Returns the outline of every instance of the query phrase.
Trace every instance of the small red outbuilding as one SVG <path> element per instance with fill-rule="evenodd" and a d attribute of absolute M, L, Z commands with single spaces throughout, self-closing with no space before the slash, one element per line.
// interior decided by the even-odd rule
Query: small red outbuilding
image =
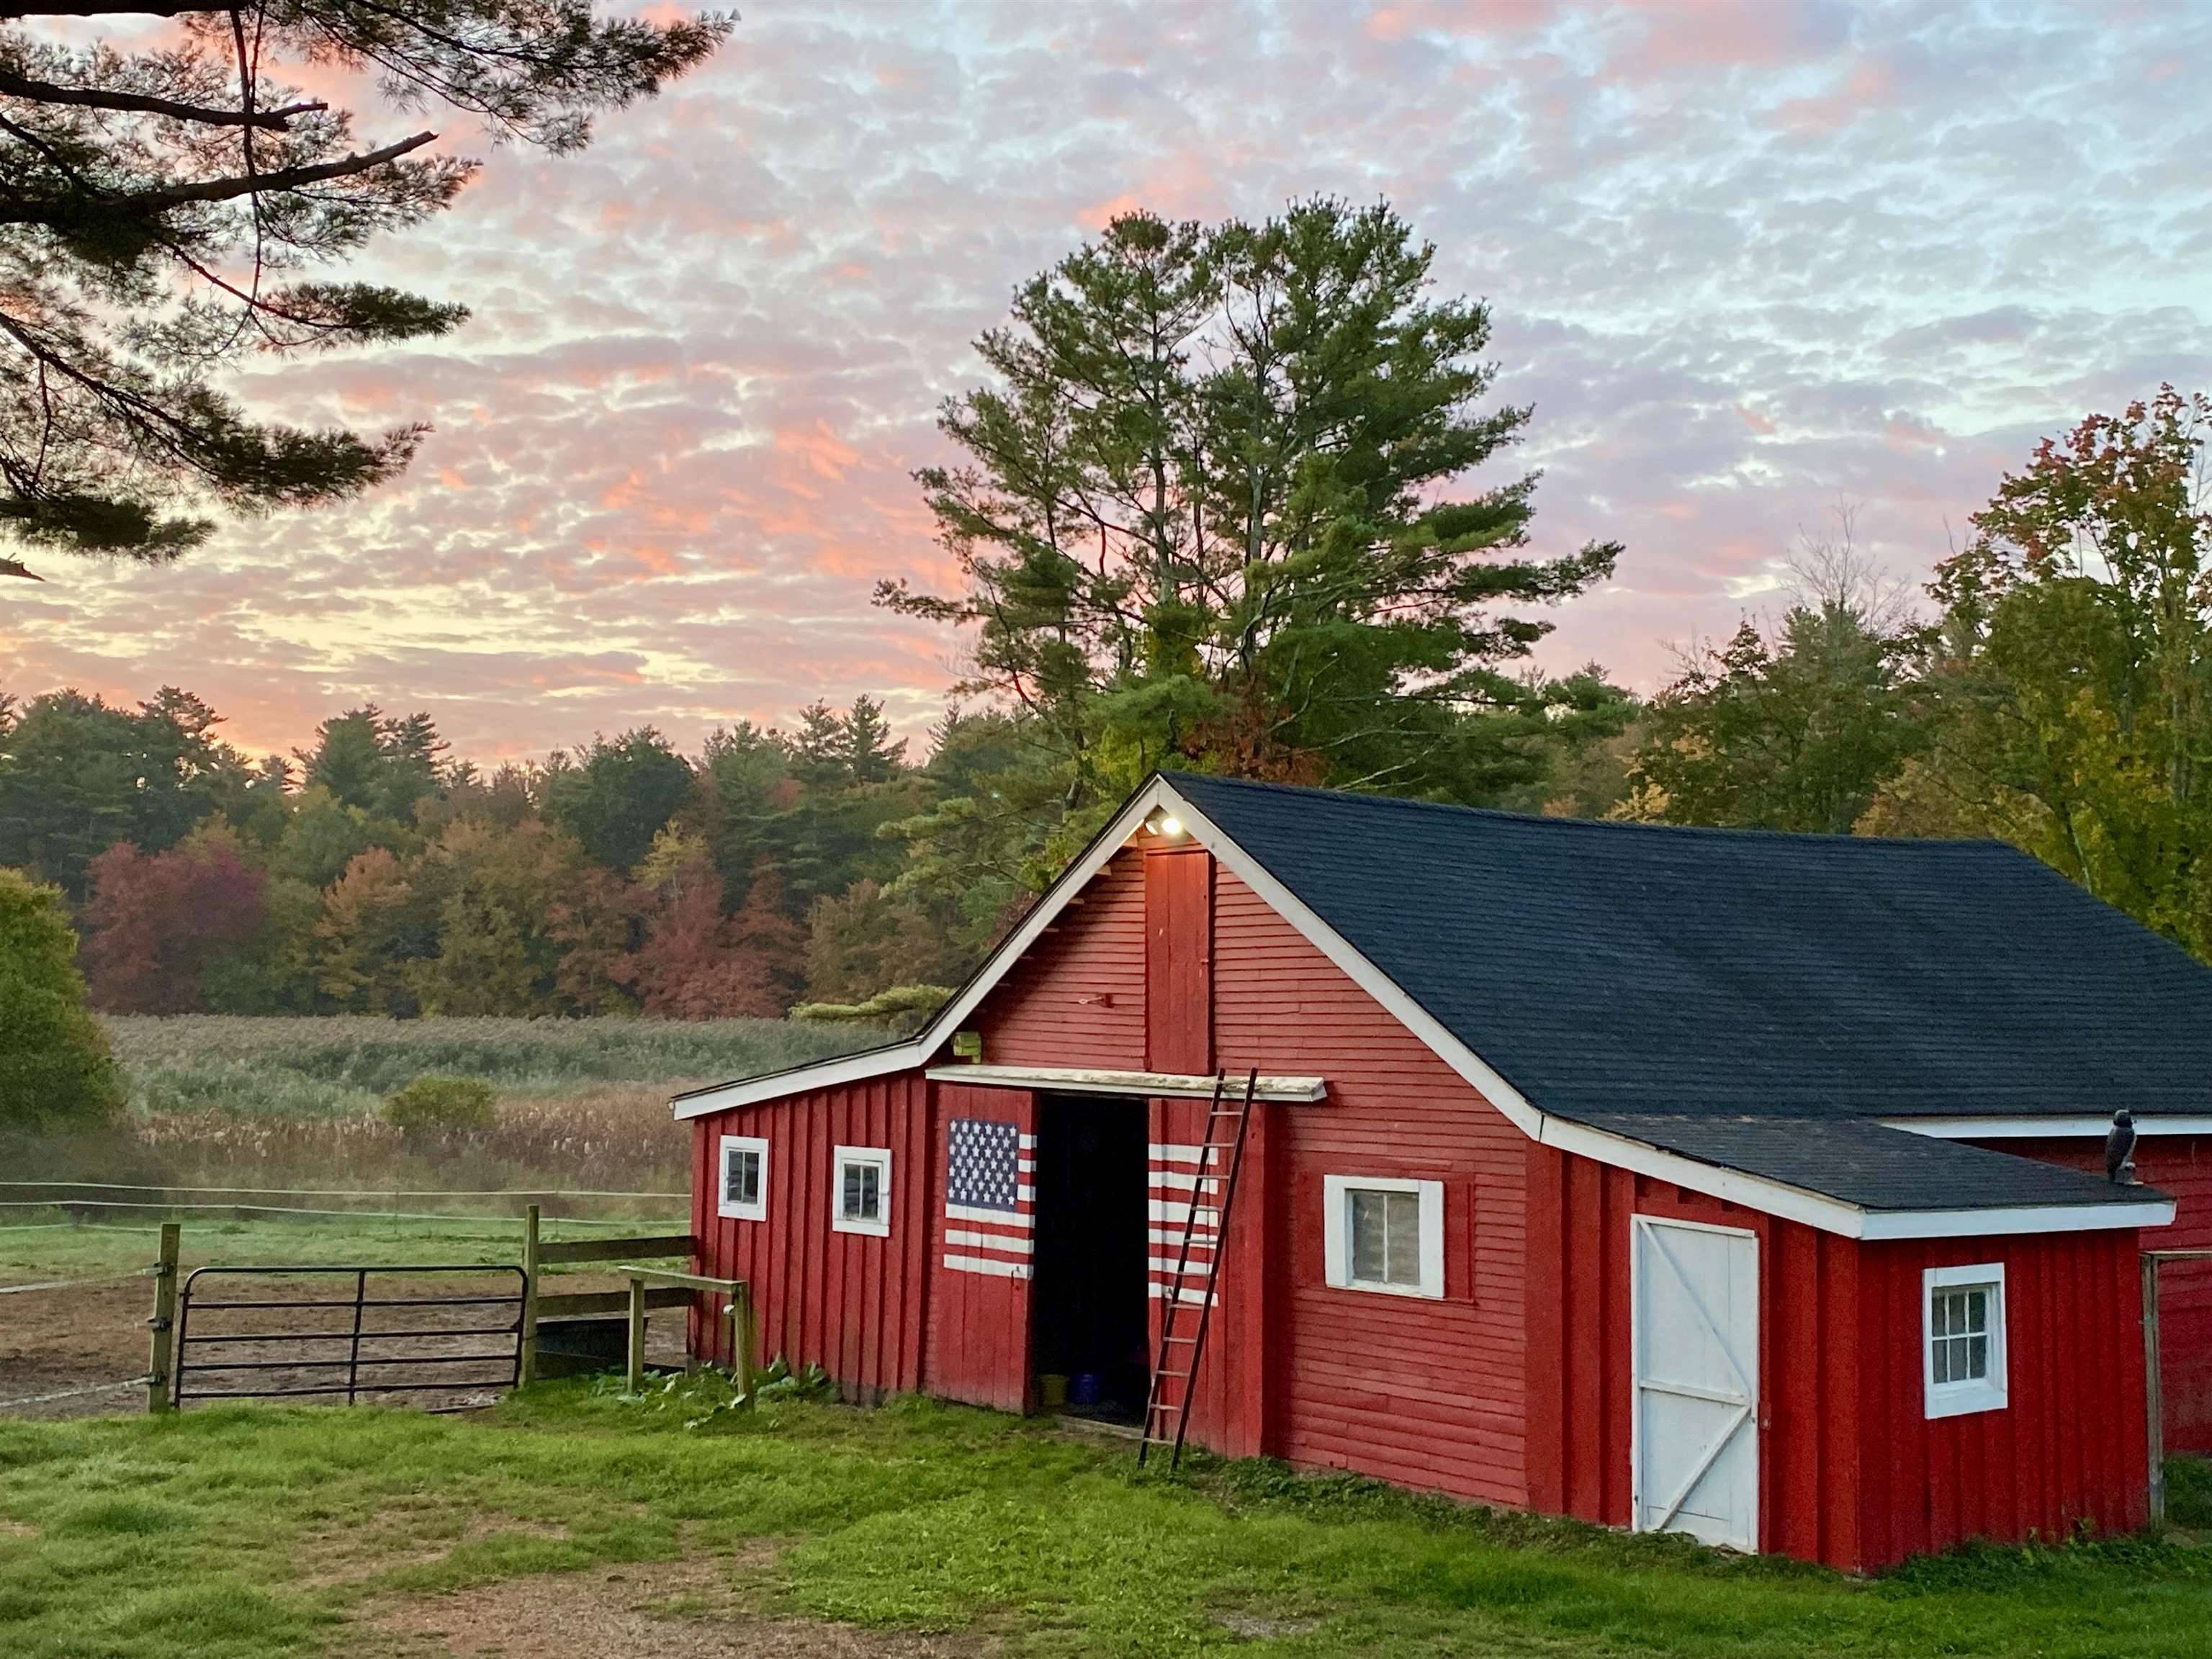
<path fill-rule="evenodd" d="M 2136 1527 L 2146 1519 L 2149 1469 L 2139 1232 L 2173 1220 L 2174 1199 L 2090 1169 L 2115 1109 L 2136 1114 L 2146 1162 L 2192 1200 L 2196 1134 L 2212 1127 L 2212 972 L 2010 848 L 1582 823 L 1174 775 L 1152 779 L 932 1024 L 903 1043 L 678 1098 L 696 1133 L 695 1218 L 708 1273 L 751 1281 L 763 1353 L 821 1365 L 856 1400 L 908 1390 L 1024 1412 L 1058 1397 L 1236 1455 L 1263 1454 L 1478 1499 L 1869 1570 L 1960 1541 Z M 2202 1371 L 2212 1339 L 2183 1318 L 2168 1335 L 2168 1365 Z M 726 1359 L 728 1333 L 702 1319 L 694 1341 Z"/>

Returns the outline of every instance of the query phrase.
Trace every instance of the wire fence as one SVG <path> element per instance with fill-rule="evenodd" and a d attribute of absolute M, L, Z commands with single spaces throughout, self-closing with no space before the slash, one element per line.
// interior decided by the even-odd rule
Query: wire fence
<path fill-rule="evenodd" d="M 146 1387 L 151 1379 L 142 1374 L 136 1377 L 112 1382 L 78 1387 L 38 1395 L 0 1400 L 0 1410 L 50 1403 L 64 1400 L 118 1392 L 125 1389 Z"/>
<path fill-rule="evenodd" d="M 72 1214 L 126 1212 L 364 1220 L 521 1224 L 520 1214 L 398 1207 L 403 1204 L 436 1201 L 532 1200 L 625 1201 L 653 1206 L 689 1204 L 685 1192 L 544 1188 L 372 1189 L 350 1188 L 284 1188 L 20 1179 L 0 1181 L 0 1191 L 46 1195 L 0 1198 L 0 1212 L 61 1210 Z M 562 1225 L 607 1228 L 634 1226 L 641 1218 L 558 1217 Z M 345 1208 L 329 1203 L 261 1203 L 262 1199 L 361 1200 Z M 98 1225 L 101 1223 L 74 1222 L 26 1224 L 35 1226 Z"/>
<path fill-rule="evenodd" d="M 408 1189 L 299 1188 L 91 1182 L 0 1180 L 0 1189 L 52 1189 L 113 1192 L 178 1193 L 200 1194 L 235 1194 L 249 1196 L 297 1196 L 405 1200 L 435 1198 L 573 1198 L 688 1200 L 689 1192 L 609 1190 L 543 1188 L 485 1189 L 417 1188 Z"/>

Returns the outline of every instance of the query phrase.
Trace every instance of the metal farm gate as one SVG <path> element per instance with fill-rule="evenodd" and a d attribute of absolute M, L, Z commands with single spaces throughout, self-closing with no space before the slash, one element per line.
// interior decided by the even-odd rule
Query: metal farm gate
<path fill-rule="evenodd" d="M 349 1405 L 368 1396 L 447 1394 L 455 1399 L 429 1405 L 432 1410 L 465 1409 L 517 1385 L 522 1367 L 526 1276 L 520 1267 L 474 1265 L 202 1267 L 186 1276 L 177 1300 L 172 1403 L 229 1399 L 343 1398 Z M 440 1293 L 410 1293 L 458 1279 L 474 1281 Z M 333 1294 L 308 1294 L 326 1285 Z"/>

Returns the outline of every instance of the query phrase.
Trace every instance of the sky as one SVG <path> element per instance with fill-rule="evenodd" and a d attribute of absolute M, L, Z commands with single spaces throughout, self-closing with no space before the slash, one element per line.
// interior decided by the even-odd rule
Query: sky
<path fill-rule="evenodd" d="M 257 364 L 237 387 L 257 410 L 304 422 L 434 426 L 406 477 L 344 507 L 228 523 L 185 561 L 156 571 L 45 557 L 48 583 L 0 592 L 0 688 L 22 696 L 66 684 L 131 702 L 179 684 L 214 702 L 233 741 L 258 754 L 305 744 L 318 720 L 362 702 L 431 714 L 460 756 L 521 759 L 650 722 L 686 747 L 738 719 L 789 726 L 801 706 L 873 694 L 918 737 L 960 673 L 957 637 L 871 607 L 878 578 L 948 579 L 911 471 L 950 458 L 934 410 L 983 374 L 970 342 L 1005 316 L 1011 290 L 1132 206 L 1179 218 L 1261 217 L 1304 195 L 1389 199 L 1436 248 L 1437 291 L 1489 302 L 1498 399 L 1534 405 L 1518 463 L 1540 470 L 1534 548 L 1562 553 L 1595 537 L 1626 544 L 1613 582 L 1557 609 L 1538 661 L 1557 672 L 1593 659 L 1639 691 L 1665 683 L 1677 647 L 1771 608 L 1791 546 L 1852 508 L 1859 545 L 1895 577 L 1917 581 L 2040 436 L 2172 383 L 2212 388 L 2211 3 L 1836 4 L 1817 0 L 1680 0 L 1584 9 L 1545 0 L 814 4 L 749 0 L 731 43 L 708 69 L 610 118 L 580 156 L 487 150 L 483 176 L 440 221 L 377 246 L 359 272 L 467 303 L 473 319 L 447 338 L 337 359 Z"/>

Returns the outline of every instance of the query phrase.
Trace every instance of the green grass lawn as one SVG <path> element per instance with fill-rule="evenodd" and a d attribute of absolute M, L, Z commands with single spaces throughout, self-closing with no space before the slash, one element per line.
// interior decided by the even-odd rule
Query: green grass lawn
<path fill-rule="evenodd" d="M 1269 1465 L 1206 1465 L 1176 1480 L 1138 1474 L 1127 1450 L 1003 1416 L 908 1401 L 874 1413 L 787 1400 L 748 1414 L 714 1409 L 720 1384 L 709 1377 L 631 1403 L 591 1382 L 551 1384 L 481 1418 L 247 1407 L 56 1425 L 0 1423 L 0 1651 L 15 1659 L 145 1659 L 388 1651 L 379 1608 L 526 1577 L 552 1595 L 574 1570 L 717 1556 L 747 1613 L 894 1628 L 979 1632 L 1016 1654 L 1135 1656 L 1246 1650 L 1257 1655 L 2212 1655 L 2212 1552 L 2145 1540 L 1954 1555 L 1869 1583 L 1783 1563 L 1732 1559 L 1683 1544 L 1455 1507 L 1349 1480 L 1297 1478 Z"/>

